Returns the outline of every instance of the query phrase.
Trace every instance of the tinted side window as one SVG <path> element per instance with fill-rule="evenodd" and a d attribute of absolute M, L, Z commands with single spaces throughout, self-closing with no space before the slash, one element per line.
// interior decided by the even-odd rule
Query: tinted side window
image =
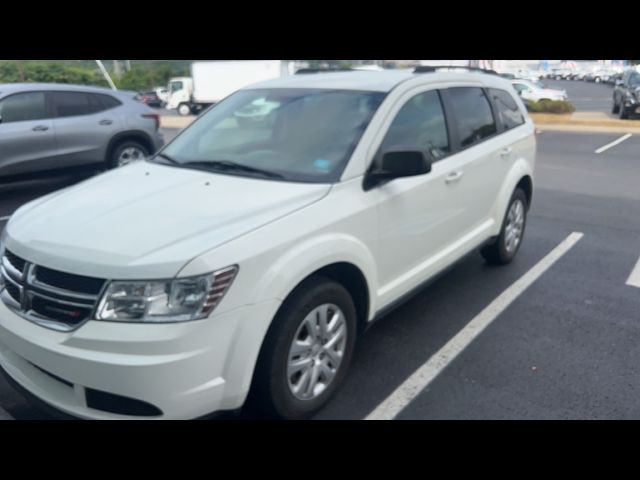
<path fill-rule="evenodd" d="M 0 115 L 3 123 L 15 122 L 42 119 L 48 117 L 46 110 L 45 94 L 42 92 L 26 92 L 8 96 L 0 101 Z"/>
<path fill-rule="evenodd" d="M 460 141 L 462 147 L 467 147 L 479 142 L 488 137 L 494 135 L 497 131 L 496 125 L 489 102 L 482 89 L 475 87 L 456 87 L 448 89 L 451 104 L 457 125 Z"/>
<path fill-rule="evenodd" d="M 513 97 L 507 91 L 496 89 L 490 89 L 489 91 L 501 122 L 505 129 L 511 129 L 523 124 L 525 121 L 522 113 Z"/>
<path fill-rule="evenodd" d="M 85 115 L 95 112 L 95 106 L 90 103 L 89 94 L 82 92 L 51 92 L 54 113 L 56 117 L 63 117 Z"/>
<path fill-rule="evenodd" d="M 387 150 L 394 147 L 405 148 L 416 148 L 430 153 L 434 160 L 444 157 L 450 152 L 450 148 L 444 113 L 438 92 L 434 90 L 418 94 L 405 103 L 392 122 L 379 150 L 379 154 L 383 154 Z"/>
<path fill-rule="evenodd" d="M 105 94 L 92 94 L 102 106 L 101 110 L 105 110 L 109 109 L 114 108 L 121 105 L 120 101 L 109 95 Z"/>

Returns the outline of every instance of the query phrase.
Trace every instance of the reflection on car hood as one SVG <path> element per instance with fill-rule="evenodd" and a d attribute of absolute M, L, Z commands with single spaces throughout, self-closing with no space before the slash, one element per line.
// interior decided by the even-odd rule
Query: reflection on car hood
<path fill-rule="evenodd" d="M 104 278 L 165 278 L 174 276 L 187 262 L 202 253 L 321 199 L 330 189 L 330 185 L 293 183 L 216 174 L 193 170 L 140 162 L 93 178 L 77 185 L 26 204 L 16 212 L 7 226 L 7 247 L 26 259 L 55 269 Z"/>

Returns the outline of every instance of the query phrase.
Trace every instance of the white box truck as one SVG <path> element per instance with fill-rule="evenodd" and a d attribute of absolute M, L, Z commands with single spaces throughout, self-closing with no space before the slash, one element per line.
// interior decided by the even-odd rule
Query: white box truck
<path fill-rule="evenodd" d="M 294 62 L 277 60 L 241 60 L 237 61 L 204 61 L 194 62 L 191 66 L 191 77 L 177 77 L 169 79 L 167 109 L 176 109 L 180 115 L 196 114 L 205 108 L 220 101 L 235 91 L 253 83 L 282 77 L 294 74 Z"/>

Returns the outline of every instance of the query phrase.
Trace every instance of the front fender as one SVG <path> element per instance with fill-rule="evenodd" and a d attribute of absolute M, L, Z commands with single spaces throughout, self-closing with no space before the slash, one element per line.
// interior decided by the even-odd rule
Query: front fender
<path fill-rule="evenodd" d="M 375 296 L 377 281 L 374 257 L 369 248 L 361 241 L 351 236 L 344 234 L 333 233 L 311 238 L 287 250 L 278 258 L 272 262 L 271 266 L 261 277 L 254 286 L 255 299 L 262 299 L 275 298 L 282 301 L 306 278 L 323 267 L 337 263 L 348 263 L 358 268 L 366 279 L 370 301 L 369 306 L 368 319 L 372 318 L 372 312 L 375 312 Z"/>

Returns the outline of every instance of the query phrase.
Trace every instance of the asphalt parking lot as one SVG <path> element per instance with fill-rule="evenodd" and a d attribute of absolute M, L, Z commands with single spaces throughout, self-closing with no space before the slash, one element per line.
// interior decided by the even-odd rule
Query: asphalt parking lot
<path fill-rule="evenodd" d="M 562 80 L 551 80 L 543 79 L 542 82 L 550 88 L 562 90 L 566 90 L 569 100 L 576 108 L 576 112 L 603 112 L 614 118 L 618 116 L 611 113 L 613 93 L 614 86 L 600 83 L 580 81 Z"/>
<path fill-rule="evenodd" d="M 635 286 L 633 271 L 640 258 L 640 136 L 632 136 L 613 146 L 601 150 L 623 135 L 543 132 L 538 137 L 538 153 L 534 194 L 524 242 L 515 261 L 507 267 L 488 267 L 476 252 L 467 256 L 419 294 L 372 326 L 360 342 L 345 386 L 316 419 L 364 419 L 377 409 L 394 393 L 402 393 L 403 402 L 395 404 L 398 419 L 640 419 L 640 367 L 640 288 Z M 575 231 L 584 234 L 528 287 L 520 293 L 453 356 L 438 364 L 430 382 L 408 383 L 425 364 L 447 352 L 453 340 L 468 331 L 475 319 Z M 5 217 L 26 201 L 78 181 L 77 177 L 64 177 L 0 187 L 0 219 Z M 49 418 L 26 402 L 0 378 L 0 418 L 34 419 Z M 570 86 L 582 82 L 560 82 L 571 94 Z M 593 85 L 609 91 L 611 87 Z"/>

